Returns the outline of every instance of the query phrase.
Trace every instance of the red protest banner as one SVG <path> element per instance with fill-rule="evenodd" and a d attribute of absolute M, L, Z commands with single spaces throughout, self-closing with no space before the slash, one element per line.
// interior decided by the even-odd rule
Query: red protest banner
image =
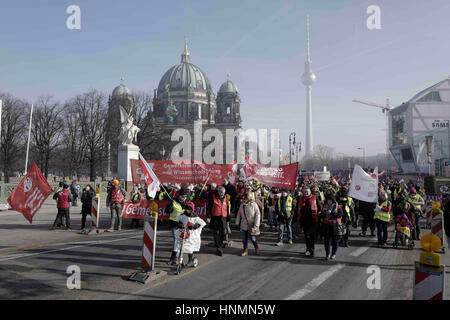
<path fill-rule="evenodd" d="M 36 164 L 34 162 L 27 175 L 22 179 L 17 187 L 13 191 L 8 199 L 9 204 L 13 210 L 21 212 L 28 221 L 32 224 L 33 217 L 41 207 L 46 198 L 54 191 Z"/>
<path fill-rule="evenodd" d="M 207 164 L 189 160 L 187 162 L 179 160 L 175 161 L 169 160 L 147 160 L 148 163 L 157 177 L 161 182 L 176 183 L 203 183 L 207 180 L 208 184 L 215 183 L 222 186 L 224 178 L 228 178 L 233 185 L 236 181 L 237 173 L 237 164 Z M 132 178 L 134 184 L 145 184 L 145 175 L 139 160 L 131 159 Z"/>
<path fill-rule="evenodd" d="M 285 188 L 291 190 L 295 188 L 297 176 L 298 163 L 275 167 L 253 163 L 246 167 L 246 166 L 243 167 L 245 175 L 248 177 L 252 177 L 258 179 L 262 184 L 274 187 Z M 245 169 L 251 167 L 251 170 L 247 170 Z"/>
<path fill-rule="evenodd" d="M 158 220 L 168 220 L 170 215 L 165 212 L 166 207 L 171 200 L 141 200 L 139 203 L 127 202 L 123 205 L 122 214 L 122 218 L 143 219 L 151 213 L 150 207 L 150 203 L 155 202 L 158 206 Z M 208 200 L 203 199 L 201 200 L 194 200 L 196 214 L 202 219 L 206 220 L 206 213 Z"/>

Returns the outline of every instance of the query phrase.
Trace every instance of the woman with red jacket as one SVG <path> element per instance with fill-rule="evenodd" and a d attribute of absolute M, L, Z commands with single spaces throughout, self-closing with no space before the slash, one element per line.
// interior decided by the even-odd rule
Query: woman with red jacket
<path fill-rule="evenodd" d="M 314 257 L 314 244 L 316 231 L 318 224 L 318 214 L 321 210 L 320 202 L 315 195 L 311 194 L 311 190 L 308 186 L 303 189 L 303 195 L 300 197 L 297 209 L 297 213 L 305 235 L 306 249 L 305 255 L 308 256 Z"/>
<path fill-rule="evenodd" d="M 333 195 L 329 194 L 326 197 L 323 208 L 319 217 L 321 222 L 321 233 L 324 238 L 324 243 L 326 255 L 327 260 L 331 259 L 335 259 L 337 252 L 339 239 L 341 235 L 339 230 L 343 230 L 342 221 L 342 209 L 338 205 Z M 330 245 L 332 247 L 332 251 L 330 255 Z"/>

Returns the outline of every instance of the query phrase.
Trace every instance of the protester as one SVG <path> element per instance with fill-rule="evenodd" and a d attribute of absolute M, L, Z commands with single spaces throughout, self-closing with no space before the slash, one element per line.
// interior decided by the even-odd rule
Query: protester
<path fill-rule="evenodd" d="M 355 228 L 357 227 L 356 223 L 356 219 L 354 207 L 355 207 L 354 202 L 352 198 L 348 196 L 348 190 L 346 187 L 342 187 L 338 194 L 338 204 L 342 209 L 343 213 L 342 222 L 345 227 L 345 233 L 341 237 L 339 245 L 343 247 L 349 247 L 349 241 L 348 241 L 351 231 L 350 227 L 352 226 Z"/>
<path fill-rule="evenodd" d="M 273 227 L 277 228 L 278 223 L 277 222 L 277 218 L 275 210 L 275 205 L 281 195 L 281 193 L 279 193 L 279 189 L 277 187 L 273 187 L 268 199 L 269 213 L 269 218 L 268 220 L 270 231 L 272 231 Z"/>
<path fill-rule="evenodd" d="M 325 202 L 319 217 L 321 222 L 321 232 L 324 238 L 324 243 L 326 255 L 326 259 L 331 260 L 335 259 L 337 253 L 339 237 L 343 234 L 342 215 L 342 210 L 338 206 L 337 202 L 332 194 L 327 194 Z M 332 248 L 332 250 L 330 254 L 330 244 Z"/>
<path fill-rule="evenodd" d="M 383 191 L 380 193 L 379 200 L 376 207 L 375 212 L 374 218 L 376 222 L 377 232 L 378 243 L 379 247 L 385 247 L 387 242 L 388 234 L 387 228 L 390 221 L 391 202 L 387 198 L 387 193 Z"/>
<path fill-rule="evenodd" d="M 130 201 L 134 203 L 135 204 L 139 203 L 141 200 L 141 194 L 140 190 L 139 185 L 135 185 L 130 195 Z M 138 227 L 139 227 L 139 219 L 132 219 L 131 226 L 131 228 Z M 144 191 L 145 193 L 145 189 L 143 189 Z"/>
<path fill-rule="evenodd" d="M 179 217 L 184 211 L 184 207 L 187 200 L 187 196 L 184 190 L 180 190 L 177 195 L 167 206 L 165 211 L 169 214 L 169 225 L 171 229 L 171 232 L 173 240 L 172 253 L 168 264 L 173 266 L 176 262 L 176 257 L 177 253 L 176 248 L 176 232 L 178 227 L 178 223 Z"/>
<path fill-rule="evenodd" d="M 70 211 L 69 213 L 70 204 L 72 200 L 72 194 L 68 191 L 69 186 L 65 183 L 62 190 L 57 193 L 54 194 L 53 199 L 58 201 L 57 202 L 57 206 L 58 210 L 57 216 L 51 229 L 51 231 L 55 229 L 57 225 L 62 225 L 62 219 L 64 216 L 66 220 L 66 224 L 65 226 L 66 230 L 67 230 L 71 229 L 70 218 Z"/>
<path fill-rule="evenodd" d="M 79 185 L 77 179 L 73 180 L 71 185 L 70 187 L 70 191 L 72 195 L 73 200 L 72 201 L 72 206 L 77 206 L 77 200 L 79 193 L 80 186 Z"/>
<path fill-rule="evenodd" d="M 360 200 L 359 201 L 359 213 L 363 218 L 362 231 L 359 235 L 365 238 L 367 229 L 370 228 L 372 238 L 374 235 L 375 237 L 375 227 L 374 214 L 374 210 L 376 205 L 377 204 Z"/>
<path fill-rule="evenodd" d="M 207 210 L 207 223 L 210 223 L 210 227 L 213 233 L 214 239 L 214 243 L 217 250 L 216 253 L 217 255 L 222 256 L 223 253 L 224 243 L 226 233 L 227 219 L 229 222 L 228 207 L 228 201 L 225 195 L 225 188 L 221 185 L 210 197 L 208 201 Z"/>
<path fill-rule="evenodd" d="M 95 194 L 90 185 L 88 185 L 83 189 L 81 198 L 82 206 L 81 214 L 82 216 L 81 231 L 85 228 L 86 219 L 87 215 L 91 216 L 93 200 L 95 196 Z"/>
<path fill-rule="evenodd" d="M 201 234 L 203 227 L 207 224 L 204 220 L 197 216 L 195 212 L 195 205 L 191 202 L 187 202 L 184 207 L 184 211 L 182 215 L 178 216 L 178 224 L 177 235 L 175 245 L 176 254 L 175 265 L 178 265 L 180 257 L 180 249 L 183 245 L 181 254 L 186 253 L 188 254 L 188 260 L 187 267 L 194 267 L 194 252 L 200 251 L 201 243 Z M 189 233 L 186 235 L 183 233 L 185 232 Z"/>
<path fill-rule="evenodd" d="M 228 178 L 224 178 L 223 181 L 223 187 L 225 187 L 225 193 L 229 195 L 230 196 L 230 200 L 231 206 L 230 211 L 232 214 L 236 214 L 234 213 L 240 208 L 236 208 L 236 202 L 235 202 L 237 194 L 236 187 L 232 185 Z"/>
<path fill-rule="evenodd" d="M 236 218 L 236 225 L 238 225 L 242 235 L 243 243 L 243 251 L 241 256 L 248 256 L 248 239 L 249 237 L 255 249 L 255 255 L 259 255 L 259 249 L 257 241 L 257 237 L 260 233 L 261 214 L 258 206 L 254 200 L 251 193 L 247 193 L 245 198 L 243 202 L 238 210 Z"/>
<path fill-rule="evenodd" d="M 443 223 L 444 229 L 447 239 L 447 246 L 450 251 L 450 197 L 447 197 L 447 199 L 443 207 Z"/>
<path fill-rule="evenodd" d="M 410 202 L 415 211 L 415 217 L 414 221 L 415 229 L 415 234 L 413 235 L 413 239 L 416 240 L 420 240 L 420 217 L 422 213 L 422 207 L 425 203 L 423 198 L 419 195 L 414 187 L 413 186 L 410 190 L 409 196 L 407 201 Z"/>
<path fill-rule="evenodd" d="M 318 214 L 321 210 L 321 205 L 319 201 L 316 196 L 311 194 L 311 190 L 309 187 L 305 187 L 299 201 L 298 210 L 299 218 L 302 225 L 305 236 L 306 250 L 305 255 L 308 256 L 314 257 L 314 246 L 316 231 L 318 224 Z"/>
<path fill-rule="evenodd" d="M 122 207 L 124 203 L 125 196 L 125 192 L 120 188 L 118 180 L 114 180 L 111 188 L 107 196 L 106 203 L 109 204 L 111 216 L 111 227 L 106 231 L 114 231 L 116 216 L 118 220 L 118 231 L 120 231 L 122 227 Z"/>
<path fill-rule="evenodd" d="M 293 245 L 292 236 L 292 217 L 293 219 L 292 208 L 293 198 L 289 195 L 287 190 L 283 189 L 280 198 L 276 201 L 275 206 L 275 212 L 276 212 L 279 229 L 278 230 L 278 239 L 277 246 L 283 246 L 283 235 L 285 228 L 286 230 L 289 244 Z"/>

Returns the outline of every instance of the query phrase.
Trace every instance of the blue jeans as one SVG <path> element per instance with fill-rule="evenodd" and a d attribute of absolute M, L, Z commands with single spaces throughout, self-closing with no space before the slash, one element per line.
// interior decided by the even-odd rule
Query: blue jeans
<path fill-rule="evenodd" d="M 250 231 L 242 231 L 242 237 L 244 250 L 248 248 L 248 239 L 250 235 L 250 238 L 250 239 L 253 244 L 254 247 L 257 248 L 258 248 L 258 246 L 256 236 L 250 234 Z"/>
<path fill-rule="evenodd" d="M 326 255 L 327 257 L 330 253 L 330 246 L 332 247 L 332 251 L 331 254 L 334 255 L 337 253 L 338 246 L 338 242 L 339 236 L 329 235 L 325 235 L 324 238 L 324 243 Z"/>
<path fill-rule="evenodd" d="M 291 241 L 292 239 L 292 221 L 290 220 L 286 222 L 279 222 L 278 235 L 278 242 L 282 242 L 283 240 L 283 235 L 285 228 L 287 228 L 287 232 L 288 240 Z"/>
<path fill-rule="evenodd" d="M 276 214 L 274 210 L 270 210 L 269 208 L 269 225 L 271 226 L 275 226 L 277 225 Z"/>
<path fill-rule="evenodd" d="M 173 251 L 175 251 L 175 244 L 176 240 L 175 233 L 177 229 L 176 227 L 171 227 L 171 231 L 173 239 Z"/>

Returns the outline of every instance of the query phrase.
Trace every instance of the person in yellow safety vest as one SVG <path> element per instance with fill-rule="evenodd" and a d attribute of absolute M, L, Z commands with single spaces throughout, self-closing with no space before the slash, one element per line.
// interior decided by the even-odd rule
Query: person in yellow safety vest
<path fill-rule="evenodd" d="M 131 201 L 135 204 L 140 202 L 141 200 L 141 196 L 140 191 L 138 185 L 133 186 L 133 190 L 130 195 L 130 201 Z M 139 227 L 139 219 L 132 219 L 131 226 L 131 228 L 138 227 Z"/>
<path fill-rule="evenodd" d="M 375 209 L 374 219 L 376 223 L 377 231 L 378 243 L 379 247 L 385 247 L 386 245 L 388 235 L 387 230 L 389 222 L 391 218 L 390 214 L 391 208 L 391 202 L 387 198 L 387 193 L 383 191 L 380 193 L 379 200 Z"/>
<path fill-rule="evenodd" d="M 355 204 L 352 198 L 348 196 L 348 188 L 344 187 L 339 190 L 337 200 L 338 204 L 342 209 L 343 213 L 342 222 L 346 228 L 346 232 L 343 236 L 342 234 L 339 245 L 343 247 L 348 247 L 348 239 L 351 232 L 350 228 L 351 224 L 355 229 L 357 227 L 356 222 L 355 209 Z"/>
<path fill-rule="evenodd" d="M 275 211 L 277 216 L 278 226 L 278 241 L 277 246 L 283 246 L 283 237 L 284 229 L 287 229 L 288 240 L 289 244 L 293 245 L 292 236 L 292 224 L 293 214 L 292 210 L 293 198 L 289 195 L 287 190 L 283 189 L 280 197 L 277 201 L 275 205 Z"/>
<path fill-rule="evenodd" d="M 178 225 L 179 216 L 184 213 L 184 206 L 187 200 L 187 196 L 184 190 L 182 188 L 178 193 L 177 197 L 170 202 L 166 207 L 165 212 L 169 214 L 169 225 L 171 229 L 173 240 L 173 245 L 172 254 L 168 264 L 172 265 L 176 264 L 176 258 L 177 252 L 175 247 L 176 243 L 175 235 Z"/>
<path fill-rule="evenodd" d="M 415 223 L 414 233 L 412 236 L 413 240 L 420 240 L 420 217 L 422 213 L 422 207 L 425 203 L 423 198 L 418 194 L 417 195 L 416 188 L 412 187 L 408 198 L 407 200 L 414 208 L 415 213 L 414 216 L 415 220 L 414 225 Z"/>

